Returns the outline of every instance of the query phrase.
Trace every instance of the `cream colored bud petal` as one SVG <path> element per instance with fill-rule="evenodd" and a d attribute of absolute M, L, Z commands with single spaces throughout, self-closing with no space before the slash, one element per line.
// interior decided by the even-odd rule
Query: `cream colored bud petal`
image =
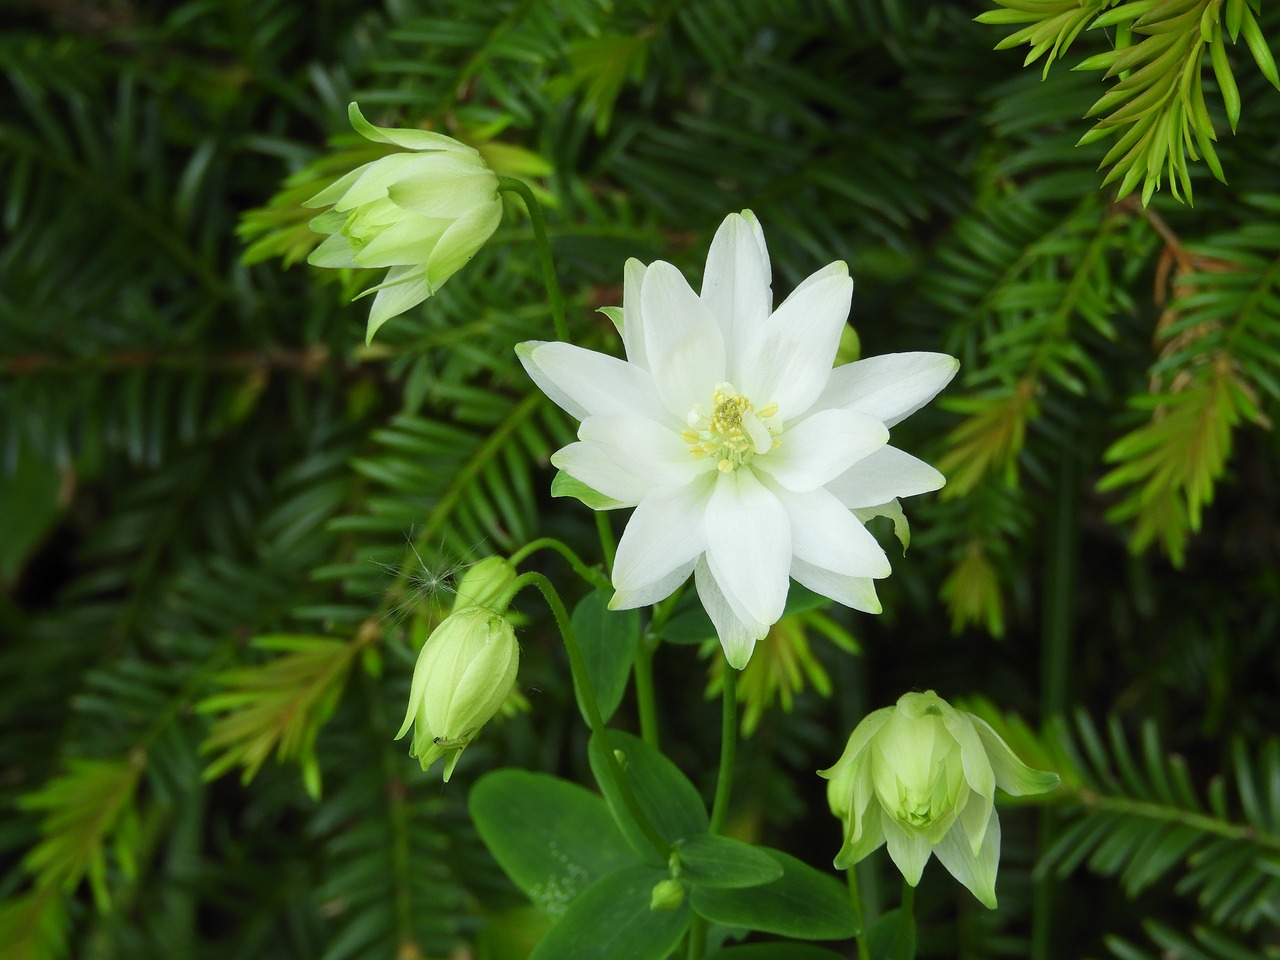
<path fill-rule="evenodd" d="M 864 717 L 853 730 L 840 757 L 832 767 L 818 772 L 819 776 L 832 779 L 838 771 L 852 767 L 863 759 L 863 754 L 873 738 L 888 721 L 895 708 L 885 707 L 876 710 Z"/>
<path fill-rule="evenodd" d="M 987 798 L 993 797 L 996 784 L 995 777 L 988 752 L 977 732 L 971 715 L 955 709 L 939 698 L 943 722 L 947 729 L 960 745 L 964 774 L 969 787 L 978 794 Z"/>
<path fill-rule="evenodd" d="M 960 814 L 959 821 L 972 851 L 976 854 L 983 844 L 994 806 L 994 801 L 975 792 L 970 792 L 966 803 Z"/>
<path fill-rule="evenodd" d="M 417 270 L 422 273 L 422 265 L 450 228 L 452 221 L 442 219 L 430 219 L 405 212 L 401 217 L 384 226 L 378 227 L 372 238 L 354 253 L 353 258 L 358 266 L 371 268 L 416 265 Z"/>
<path fill-rule="evenodd" d="M 875 415 L 890 427 L 909 416 L 927 403 L 951 381 L 959 367 L 957 359 L 941 353 L 914 352 L 883 355 L 869 358 L 835 368 L 817 405 L 823 408 L 836 406 Z"/>
<path fill-rule="evenodd" d="M 981 847 L 976 853 L 972 850 L 962 826 L 958 822 L 934 849 L 939 860 L 957 881 L 969 889 L 980 902 L 990 909 L 997 909 L 995 886 L 1001 841 L 1001 831 L 994 807 L 990 812 Z"/>
<path fill-rule="evenodd" d="M 358 175 L 342 195 L 334 201 L 334 211 L 346 212 L 387 198 L 389 187 L 403 177 L 414 175 L 422 170 L 423 156 L 404 153 L 387 156 L 364 165 L 357 170 Z"/>
<path fill-rule="evenodd" d="M 477 163 L 469 163 L 462 159 L 442 157 L 413 176 L 403 176 L 388 187 L 387 195 L 392 202 L 408 211 L 427 217 L 459 218 L 478 206 L 492 203 L 497 195 L 497 178 L 489 169 Z"/>
<path fill-rule="evenodd" d="M 932 847 L 924 837 L 912 830 L 902 827 L 887 811 L 881 810 L 881 827 L 884 833 L 890 856 L 908 884 L 912 886 L 918 885 L 923 869 L 931 854 Z"/>
<path fill-rule="evenodd" d="M 437 290 L 447 279 L 473 258 L 476 253 L 492 235 L 501 221 L 502 211 L 501 200 L 496 199 L 477 207 L 455 220 L 431 251 L 427 261 L 427 278 Z"/>
<path fill-rule="evenodd" d="M 886 445 L 872 451 L 825 486 L 848 508 L 864 508 L 877 506 L 897 498 L 911 496 L 939 489 L 946 483 L 941 473 L 923 461 L 892 446 Z"/>
<path fill-rule="evenodd" d="M 397 266 L 390 269 L 383 283 L 361 295 L 376 292 L 367 325 L 366 343 L 370 342 L 377 331 L 386 321 L 407 311 L 429 297 L 434 292 L 421 273 L 421 268 L 416 266 Z"/>
<path fill-rule="evenodd" d="M 314 266 L 328 268 L 347 268 L 351 269 L 359 267 L 354 258 L 354 251 L 348 239 L 340 233 L 333 233 L 318 245 L 307 258 L 307 262 Z"/>
<path fill-rule="evenodd" d="M 848 869 L 884 844 L 886 839 L 883 823 L 883 814 L 878 804 L 873 800 L 861 822 L 862 828 L 858 834 L 848 833 L 834 861 L 834 866 L 838 869 Z"/>
<path fill-rule="evenodd" d="M 1040 794 L 1054 789 L 1061 781 L 1056 773 L 1036 770 L 1023 763 L 996 732 L 984 721 L 977 717 L 972 717 L 972 722 L 981 740 L 994 771 L 996 785 L 1009 794 L 1015 796 Z"/>
<path fill-rule="evenodd" d="M 316 208 L 330 206 L 337 202 L 358 179 L 363 175 L 368 164 L 364 164 L 345 174 L 321 191 L 302 203 L 303 208 Z"/>
<path fill-rule="evenodd" d="M 472 148 L 443 134 L 419 129 L 393 128 L 375 126 L 365 119 L 356 102 L 351 102 L 348 107 L 348 118 L 354 130 L 368 140 L 386 143 L 417 151 L 449 151 L 470 154 L 478 153 Z"/>
<path fill-rule="evenodd" d="M 482 559 L 468 566 L 457 585 L 451 612 L 456 612 L 467 606 L 486 606 L 500 613 L 505 611 L 494 605 L 516 579 L 516 569 L 508 558 L 494 555 Z"/>

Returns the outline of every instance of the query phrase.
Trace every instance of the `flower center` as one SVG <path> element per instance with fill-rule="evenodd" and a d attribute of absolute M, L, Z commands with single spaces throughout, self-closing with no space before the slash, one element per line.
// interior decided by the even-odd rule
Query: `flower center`
<path fill-rule="evenodd" d="M 731 383 L 717 383 L 711 399 L 709 414 L 705 405 L 699 403 L 690 412 L 687 419 L 689 427 L 680 434 L 695 458 L 713 458 L 721 472 L 730 472 L 749 462 L 754 455 L 762 454 L 781 444 L 775 435 L 781 431 L 769 422 L 778 412 L 777 403 L 771 403 L 756 409 L 748 398 L 738 393 Z"/>

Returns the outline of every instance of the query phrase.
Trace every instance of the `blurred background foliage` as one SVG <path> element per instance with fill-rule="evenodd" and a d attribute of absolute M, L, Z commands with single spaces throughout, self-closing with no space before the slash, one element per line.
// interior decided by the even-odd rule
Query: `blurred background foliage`
<path fill-rule="evenodd" d="M 951 481 L 942 494 L 906 504 L 916 535 L 882 590 L 882 617 L 806 609 L 780 624 L 752 662 L 733 828 L 827 863 L 839 844 L 818 777 L 864 712 L 928 687 L 986 714 L 1034 765 L 1060 770 L 1066 785 L 1042 808 L 1007 811 L 999 912 L 990 914 L 931 867 L 918 900 L 923 957 L 1280 957 L 1279 472 L 1274 419 L 1280 394 L 1280 107 L 1265 38 L 1280 35 L 1276 7 L 1238 0 L 924 2 L 920 0 L 384 0 L 21 0 L 7 5 L 0 45 L 0 526 L 0 958 L 518 958 L 545 926 L 484 853 L 464 809 L 469 782 L 504 763 L 589 780 L 566 664 L 540 609 L 527 603 L 520 683 L 529 708 L 487 728 L 445 788 L 393 743 L 416 650 L 466 564 L 552 533 L 596 557 L 591 519 L 577 503 L 550 500 L 547 454 L 572 436 L 572 424 L 531 388 L 511 347 L 551 332 L 527 220 L 512 206 L 493 242 L 437 295 L 362 346 L 366 306 L 346 301 L 365 279 L 299 265 L 315 238 L 299 201 L 377 151 L 346 128 L 346 102 L 356 98 L 374 122 L 430 126 L 478 146 L 499 172 L 532 179 L 545 202 L 577 338 L 613 350 L 610 325 L 594 309 L 620 302 L 623 259 L 669 259 L 694 276 L 723 215 L 750 206 L 766 226 L 780 294 L 831 259 L 847 259 L 857 284 L 851 321 L 865 353 L 946 349 L 964 362 L 944 400 L 895 430 L 895 443 L 940 465 Z M 709 787 L 717 750 L 713 672 L 694 646 L 663 643 L 655 657 L 665 750 Z M 896 897 L 885 859 L 872 858 L 861 879 L 873 905 Z M 1142 152 L 1111 156 L 1108 135 L 1127 129 Z M 564 564 L 538 553 L 532 561 L 568 585 Z M 999 44 L 1031 47 L 1031 70 Z"/>

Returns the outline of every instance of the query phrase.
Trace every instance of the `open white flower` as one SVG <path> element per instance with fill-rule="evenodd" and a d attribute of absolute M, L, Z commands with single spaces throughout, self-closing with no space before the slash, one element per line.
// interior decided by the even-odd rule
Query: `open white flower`
<path fill-rule="evenodd" d="M 562 342 L 527 341 L 516 349 L 529 375 L 551 399 L 581 422 L 578 441 L 558 451 L 551 460 L 571 481 L 556 486 L 597 509 L 636 507 L 620 541 L 613 573 L 615 610 L 647 605 L 666 597 L 693 572 L 699 596 L 716 628 L 729 663 L 739 669 L 747 663 L 755 644 L 782 615 L 790 578 L 857 610 L 880 612 L 872 580 L 890 575 L 889 561 L 858 515 L 899 514 L 895 498 L 939 489 L 945 479 L 929 465 L 887 444 L 888 428 L 922 407 L 953 377 L 959 362 L 941 353 L 889 354 L 831 368 L 850 305 L 852 283 L 845 264 L 837 261 L 810 276 L 774 311 L 770 264 L 762 230 L 750 210 L 728 216 L 713 240 L 699 296 L 672 264 L 626 262 L 623 309 L 605 311 L 621 330 L 627 361 Z"/>

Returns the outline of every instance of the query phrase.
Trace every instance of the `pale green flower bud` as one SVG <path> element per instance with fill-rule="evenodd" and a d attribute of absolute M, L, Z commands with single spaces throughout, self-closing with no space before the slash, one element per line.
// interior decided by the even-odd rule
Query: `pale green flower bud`
<path fill-rule="evenodd" d="M 479 605 L 497 609 L 497 603 L 515 581 L 517 575 L 514 565 L 505 557 L 491 556 L 483 559 L 467 568 L 458 583 L 453 608 L 454 612 L 471 605 Z"/>
<path fill-rule="evenodd" d="M 685 898 L 684 886 L 678 880 L 669 878 L 658 882 L 652 889 L 650 911 L 670 911 L 678 909 L 683 903 Z"/>
<path fill-rule="evenodd" d="M 995 884 L 1001 834 L 994 804 L 995 787 L 1013 795 L 1044 793 L 1058 784 L 1057 774 L 1035 770 L 1022 763 L 989 725 L 976 716 L 953 708 L 933 692 L 904 694 L 894 707 L 875 711 L 856 726 L 838 763 L 819 774 L 829 780 L 828 799 L 833 813 L 845 822 L 845 841 L 835 860 L 836 868 L 845 869 L 887 843 L 890 855 L 908 883 L 915 886 L 930 855 L 935 853 L 948 871 L 990 909 L 996 906 Z"/>
<path fill-rule="evenodd" d="M 376 293 L 368 322 L 367 341 L 389 319 L 404 312 L 433 295 L 453 273 L 469 261 L 494 232 L 502 216 L 497 177 L 475 149 L 445 135 L 425 130 L 377 127 L 367 122 L 354 102 L 348 106 L 352 128 L 369 140 L 401 147 L 407 152 L 395 153 L 363 165 L 344 176 L 304 204 L 311 207 L 333 206 L 310 222 L 314 231 L 329 235 L 308 257 L 308 263 L 323 267 L 390 268 L 382 283 L 360 294 Z"/>
<path fill-rule="evenodd" d="M 439 758 L 445 758 L 444 781 L 448 781 L 462 752 L 486 722 L 497 713 L 515 684 L 520 651 L 511 624 L 500 614 L 486 607 L 470 606 L 450 615 L 435 629 L 422 648 L 415 667 L 406 717 L 395 739 L 401 739 L 412 725 L 414 731 L 410 755 L 418 758 L 424 772 Z"/>

